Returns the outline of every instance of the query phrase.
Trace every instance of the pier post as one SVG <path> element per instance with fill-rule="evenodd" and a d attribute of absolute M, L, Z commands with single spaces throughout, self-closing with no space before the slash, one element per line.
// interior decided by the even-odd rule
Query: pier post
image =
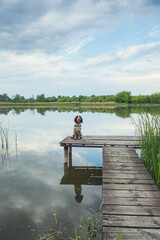
<path fill-rule="evenodd" d="M 68 163 L 68 146 L 64 146 L 64 163 Z"/>
<path fill-rule="evenodd" d="M 69 167 L 72 167 L 72 149 L 71 144 L 68 149 L 69 157 Z"/>

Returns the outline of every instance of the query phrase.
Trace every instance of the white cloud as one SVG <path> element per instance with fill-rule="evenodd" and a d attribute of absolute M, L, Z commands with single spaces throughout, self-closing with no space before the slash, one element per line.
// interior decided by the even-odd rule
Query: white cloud
<path fill-rule="evenodd" d="M 115 27 L 115 21 L 119 23 L 123 18 L 129 19 L 140 14 L 149 16 L 158 13 L 158 7 L 146 0 L 140 1 L 136 0 L 132 3 L 127 0 L 123 0 L 108 1 L 104 0 L 98 1 L 90 0 L 68 1 L 48 1 L 42 0 L 36 1 L 29 0 L 26 2 L 13 0 L 15 1 L 3 1 L 1 8 L 0 19 L 1 35 L 0 33 L 1 49 L 8 49 L 24 51 L 39 49 L 53 52 L 62 49 L 67 49 L 71 47 L 70 44 L 74 35 L 79 36 L 79 42 L 81 42 L 83 38 L 93 36 L 95 32 L 101 32 L 110 30 Z"/>
<path fill-rule="evenodd" d="M 113 58 L 114 57 L 109 54 L 102 54 L 102 55 L 94 57 L 91 57 L 86 60 L 86 65 L 98 64 L 101 63 L 106 62 L 110 62 Z"/>
<path fill-rule="evenodd" d="M 149 37 L 150 36 L 153 38 L 160 38 L 160 27 L 159 26 L 156 26 L 152 27 L 152 28 L 149 33 Z"/>
<path fill-rule="evenodd" d="M 83 46 L 91 41 L 95 40 L 94 39 L 93 37 L 89 37 L 85 38 L 81 40 L 80 40 L 78 45 L 74 45 L 67 48 L 66 49 L 65 51 L 69 54 L 77 53 Z M 77 42 L 79 41 L 74 41 Z"/>
<path fill-rule="evenodd" d="M 133 57 L 138 56 L 142 54 L 144 55 L 150 53 L 152 50 L 152 52 L 160 48 L 160 42 L 152 42 L 150 43 L 137 45 L 129 47 L 125 49 L 122 49 L 118 50 L 117 55 L 117 57 L 119 57 L 123 59 Z"/>
<path fill-rule="evenodd" d="M 148 18 L 154 14 L 156 16 L 159 6 L 145 0 L 141 1 L 136 0 L 130 3 L 126 0 L 104 1 L 85 0 L 73 1 L 50 1 L 38 0 L 32 1 L 30 0 L 25 3 L 22 1 L 3 1 L 0 16 L 0 37 L 1 45 L 0 58 L 1 64 L 0 68 L 1 74 L 0 79 L 2 91 L 11 94 L 19 93 L 26 96 L 30 94 L 39 94 L 43 91 L 48 95 L 60 95 L 86 94 L 86 92 L 100 91 L 100 94 L 106 90 L 105 84 L 107 84 L 107 89 L 111 89 L 113 80 L 116 85 L 120 84 L 120 79 L 125 79 L 139 76 L 141 79 L 147 75 L 151 77 L 159 73 L 158 67 L 159 61 L 159 57 L 158 53 L 160 46 L 160 42 L 151 42 L 158 34 L 157 20 L 155 20 L 153 28 L 147 27 L 145 28 L 150 29 L 149 36 L 147 31 L 145 38 L 141 39 L 142 35 L 136 27 L 139 16 L 141 16 L 145 27 L 145 22 L 144 15 Z M 126 34 L 129 40 L 124 39 L 119 30 L 125 33 L 125 26 L 128 31 L 130 26 L 136 31 L 135 36 L 137 35 L 141 41 L 131 39 L 132 35 L 130 37 Z M 126 84 L 129 88 L 130 81 Z"/>

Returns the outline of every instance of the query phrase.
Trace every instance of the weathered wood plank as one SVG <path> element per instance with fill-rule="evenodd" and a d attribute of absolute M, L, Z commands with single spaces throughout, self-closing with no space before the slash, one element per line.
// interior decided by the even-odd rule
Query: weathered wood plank
<path fill-rule="evenodd" d="M 103 139 L 107 139 L 105 138 L 110 139 L 128 139 L 139 140 L 139 136 L 128 136 L 114 135 L 83 135 L 84 138 L 98 139 L 102 138 Z"/>
<path fill-rule="evenodd" d="M 128 206 L 112 205 L 103 205 L 103 215 L 131 215 L 138 216 L 136 215 L 145 216 L 160 216 L 160 207 L 156 207 L 148 206 L 150 207 L 142 206 Z"/>
<path fill-rule="evenodd" d="M 157 198 L 160 199 L 160 192 L 158 191 L 145 191 L 147 190 L 143 191 L 129 190 L 109 190 L 103 189 L 103 196 L 107 196 L 114 197 L 127 197 L 136 198 L 134 197 L 139 198 L 151 198 L 151 201 L 153 198 Z"/>
<path fill-rule="evenodd" d="M 139 141 L 139 137 L 137 136 L 118 136 L 114 135 L 116 136 L 112 135 L 84 135 L 83 134 L 82 139 L 86 139 L 89 140 L 87 139 L 96 140 L 100 139 L 102 140 L 106 139 L 113 140 L 130 140 Z M 62 143 L 63 141 L 69 139 L 70 141 L 71 137 L 72 136 L 68 136 L 61 141 Z"/>
<path fill-rule="evenodd" d="M 122 147 L 107 147 L 103 149 L 103 152 L 108 154 L 112 153 L 110 154 L 115 154 L 124 153 L 122 154 L 127 153 L 136 153 L 134 149 L 130 148 Z"/>
<path fill-rule="evenodd" d="M 156 191 L 154 190 L 158 191 L 158 187 L 154 184 L 155 185 L 141 184 L 107 184 L 103 182 L 103 189 L 106 190 L 138 190 L 145 191 L 143 190 L 147 191 L 145 190 L 152 191 Z"/>
<path fill-rule="evenodd" d="M 115 179 L 118 178 L 125 178 L 129 179 L 128 178 L 132 179 L 136 178 L 134 179 L 152 179 L 152 178 L 148 173 L 148 171 L 145 175 L 144 173 L 142 174 L 137 174 L 139 173 L 135 174 L 131 174 L 123 173 L 124 172 L 120 173 L 116 173 L 116 171 L 114 175 L 110 173 L 109 174 L 105 173 L 103 174 L 103 178 Z"/>
<path fill-rule="evenodd" d="M 113 239 L 117 237 L 121 231 L 121 234 L 120 239 L 125 240 L 152 240 L 150 239 L 159 240 L 160 238 L 160 230 L 158 229 L 154 229 L 136 228 L 123 228 L 107 227 L 103 227 L 103 239 Z"/>
<path fill-rule="evenodd" d="M 104 218 L 103 219 L 102 224 L 104 226 L 114 227 L 112 226 L 119 227 L 123 227 L 128 228 L 132 227 L 137 228 L 151 228 L 160 229 L 160 217 L 156 217 L 140 216 L 132 216 L 114 215 L 106 215 L 102 217 Z"/>
<path fill-rule="evenodd" d="M 139 144 L 135 141 L 130 140 L 126 141 L 108 140 L 96 140 L 94 141 L 89 139 L 87 140 L 81 139 L 83 140 L 72 140 L 74 139 L 68 140 L 68 139 L 60 143 L 61 145 L 66 144 L 83 144 L 98 145 L 120 145 L 124 146 L 122 145 L 127 146 L 137 145 Z"/>
<path fill-rule="evenodd" d="M 155 181 L 154 183 L 153 179 L 146 179 L 130 178 L 123 178 L 125 179 L 121 178 L 115 178 L 117 179 L 111 178 L 112 179 L 103 178 L 103 185 L 104 183 L 108 183 L 115 184 L 113 183 L 124 184 L 131 184 L 129 185 L 134 184 L 136 183 L 137 185 L 140 184 L 146 184 L 151 185 L 149 184 L 154 185 L 155 185 Z"/>
<path fill-rule="evenodd" d="M 84 137 L 80 140 L 75 140 L 71 138 L 71 136 L 66 137 L 68 138 L 63 139 L 60 143 L 61 146 L 69 145 L 69 144 L 73 146 L 71 147 L 78 146 L 89 146 L 87 145 L 94 146 L 103 146 L 107 145 L 109 146 L 113 145 L 128 146 L 134 146 L 134 147 L 139 145 L 139 142 L 137 137 L 128 136 L 120 137 L 122 136 L 117 137 L 107 136 L 98 136 L 94 138 L 93 136 L 82 136 Z"/>
<path fill-rule="evenodd" d="M 142 161 L 136 156 L 137 157 L 123 156 L 122 155 L 116 156 L 108 156 L 104 154 L 103 156 L 104 158 L 103 162 L 105 163 L 106 162 L 115 162 L 119 163 L 117 162 L 125 163 L 134 162 L 138 164 L 138 163 L 142 164 Z"/>
<path fill-rule="evenodd" d="M 127 171 L 131 170 L 135 171 L 139 172 L 137 171 L 142 171 L 146 170 L 148 172 L 145 166 L 143 165 L 137 164 L 139 165 L 135 164 L 125 164 L 121 163 L 123 164 L 119 163 L 121 164 L 115 163 L 116 164 L 112 163 L 104 163 L 103 166 L 105 169 L 106 170 L 120 170 Z"/>
<path fill-rule="evenodd" d="M 113 166 L 114 167 L 118 167 L 116 166 L 121 167 L 137 167 L 141 168 L 145 167 L 146 168 L 142 162 L 137 162 L 139 161 L 135 162 L 124 162 L 126 163 L 122 162 L 106 162 L 108 161 L 104 162 L 103 167 L 104 165 L 104 169 L 109 168 Z"/>
<path fill-rule="evenodd" d="M 102 199 L 102 204 L 114 205 L 114 204 L 118 205 L 131 206 L 149 206 L 160 207 L 160 202 L 158 198 L 152 198 L 154 199 L 149 198 L 145 198 L 129 197 L 119 197 L 119 198 L 111 196 L 103 196 Z"/>
<path fill-rule="evenodd" d="M 128 174 L 129 177 L 129 174 L 137 174 L 137 170 L 130 170 L 128 171 L 122 168 L 121 170 L 107 169 L 109 170 L 103 170 L 103 174 L 113 174 L 114 175 L 116 173 L 121 173 Z M 140 171 L 142 172 L 140 173 L 144 174 L 148 171 L 145 169 Z"/>

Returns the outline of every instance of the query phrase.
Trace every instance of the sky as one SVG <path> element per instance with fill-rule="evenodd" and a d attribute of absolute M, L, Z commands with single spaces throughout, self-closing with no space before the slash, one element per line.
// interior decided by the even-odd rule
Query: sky
<path fill-rule="evenodd" d="M 92 95 L 102 95 L 115 94 L 121 91 L 131 91 L 132 95 L 149 94 L 160 92 L 160 0 L 154 0 L 51 0 L 0 0 L 0 94 L 6 93 L 10 96 L 17 94 L 27 97 L 36 96 L 43 93 L 46 96 L 54 96 L 63 95 L 67 96 Z"/>

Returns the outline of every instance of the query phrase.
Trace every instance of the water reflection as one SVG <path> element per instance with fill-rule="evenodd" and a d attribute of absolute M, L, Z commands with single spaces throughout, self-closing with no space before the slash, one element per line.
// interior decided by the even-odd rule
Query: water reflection
<path fill-rule="evenodd" d="M 66 237 L 74 237 L 75 225 L 77 230 L 80 222 L 80 217 L 87 217 L 91 215 L 89 211 L 89 208 L 98 209 L 102 201 L 101 172 L 102 151 L 98 149 L 74 149 L 72 154 L 74 159 L 74 165 L 64 167 L 63 162 L 63 149 L 59 146 L 59 142 L 67 136 L 71 135 L 73 130 L 73 121 L 75 114 L 79 114 L 78 109 L 40 109 L 39 112 L 35 109 L 26 109 L 0 108 L 0 117 L 4 124 L 9 122 L 11 132 L 16 131 L 18 138 L 17 142 L 18 148 L 18 158 L 15 162 L 15 145 L 14 134 L 10 134 L 11 142 L 9 146 L 9 160 L 5 155 L 3 163 L 3 169 L 0 173 L 0 240 L 36 240 L 39 233 L 43 234 L 53 227 L 53 213 L 57 214 L 58 220 L 61 229 Z M 141 111 L 137 109 L 125 109 L 123 113 L 122 109 L 92 109 L 90 110 L 84 109 L 83 115 L 84 123 L 82 130 L 83 135 L 134 135 L 134 127 L 125 114 Z M 155 113 L 159 111 L 159 108 L 149 108 L 149 111 Z M 136 113 L 133 117 L 138 116 Z"/>
<path fill-rule="evenodd" d="M 64 174 L 61 180 L 60 184 L 74 185 L 75 196 L 75 200 L 79 203 L 81 203 L 83 198 L 82 191 L 82 185 L 102 185 L 102 167 L 86 166 L 75 166 L 69 165 L 68 167 L 67 163 L 64 163 Z"/>
<path fill-rule="evenodd" d="M 65 231 L 66 237 L 74 237 L 74 227 L 78 228 L 80 221 L 80 217 L 84 217 L 89 214 L 89 208 L 98 209 L 101 202 L 101 189 L 94 186 L 94 190 L 84 186 L 83 190 L 83 194 L 85 197 L 85 201 L 79 205 L 74 199 L 75 195 L 72 187 L 64 185 L 60 185 L 60 180 L 63 174 L 63 162 L 61 154 L 62 147 L 59 152 L 54 151 L 43 154 L 39 154 L 35 152 L 21 152 L 17 161 L 15 162 L 11 161 L 11 165 L 10 169 L 5 168 L 5 171 L 1 174 L 0 189 L 0 212 L 1 216 L 0 221 L 0 239 L 3 240 L 9 239 L 10 240 L 27 240 L 29 239 L 36 240 L 39 233 L 43 234 L 43 233 L 53 227 L 53 213 L 56 212 L 60 226 L 60 231 Z M 77 195 L 79 193 L 80 189 L 76 186 Z M 13 160 L 13 156 L 11 156 L 11 160 Z"/>
<path fill-rule="evenodd" d="M 14 107 L 0 108 L 0 114 L 4 114 L 5 115 L 9 114 L 9 112 L 13 112 L 11 113 L 18 115 L 25 111 L 30 110 L 30 111 L 33 115 L 38 113 L 44 116 L 48 112 L 56 112 L 56 111 L 60 113 L 61 112 L 77 112 L 82 113 L 86 112 L 99 113 L 107 113 L 114 114 L 119 117 L 122 118 L 130 118 L 131 114 L 149 113 L 153 115 L 155 115 L 160 114 L 160 108 L 157 104 L 157 106 L 149 106 L 146 105 L 142 106 L 138 106 L 118 107 L 84 107 L 86 108 L 78 107 L 69 108 L 67 107 L 59 107 L 51 108 L 38 107 L 40 108 L 32 107 L 33 108 L 27 107 L 17 107 L 19 108 Z"/>

